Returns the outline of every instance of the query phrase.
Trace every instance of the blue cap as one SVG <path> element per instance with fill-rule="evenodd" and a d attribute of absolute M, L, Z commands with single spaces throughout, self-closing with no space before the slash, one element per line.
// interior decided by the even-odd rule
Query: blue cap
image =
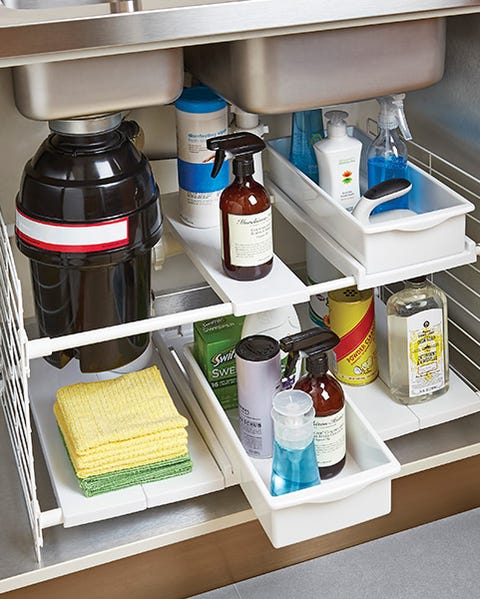
<path fill-rule="evenodd" d="M 179 110 L 190 113 L 205 113 L 214 112 L 223 109 L 227 104 L 225 100 L 216 94 L 209 88 L 205 86 L 196 86 L 189 88 L 185 88 L 180 96 L 175 103 L 175 107 Z"/>

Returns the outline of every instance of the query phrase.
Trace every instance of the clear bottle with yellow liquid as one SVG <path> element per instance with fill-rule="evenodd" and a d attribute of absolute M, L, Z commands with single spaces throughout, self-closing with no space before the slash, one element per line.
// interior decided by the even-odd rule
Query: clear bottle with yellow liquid
<path fill-rule="evenodd" d="M 405 288 L 391 296 L 387 302 L 387 326 L 390 376 L 390 392 L 394 399 L 405 405 L 415 404 L 432 399 L 447 392 L 449 384 L 448 337 L 447 326 L 447 301 L 444 293 L 424 276 L 405 281 Z"/>

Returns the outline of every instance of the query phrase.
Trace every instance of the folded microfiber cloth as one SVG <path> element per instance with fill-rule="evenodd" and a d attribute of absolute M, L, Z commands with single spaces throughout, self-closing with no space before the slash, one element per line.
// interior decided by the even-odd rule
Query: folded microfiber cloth
<path fill-rule="evenodd" d="M 187 450 L 188 437 L 187 432 L 183 429 L 175 431 L 173 435 L 171 431 L 152 435 L 147 435 L 121 442 L 115 442 L 92 451 L 88 454 L 78 456 L 72 448 L 73 444 L 69 435 L 68 427 L 64 422 L 61 414 L 56 414 L 58 423 L 77 475 L 83 478 L 117 470 L 144 465 L 158 460 L 174 458 L 184 454 Z"/>
<path fill-rule="evenodd" d="M 173 459 L 187 453 L 187 435 L 185 428 L 189 421 L 178 413 L 157 367 L 153 367 L 121 376 L 114 379 L 89 383 L 79 383 L 61 388 L 57 393 L 57 401 L 54 405 L 55 414 L 77 476 L 83 478 L 140 466 L 166 459 Z"/>
<path fill-rule="evenodd" d="M 83 478 L 76 477 L 85 496 L 89 497 L 100 494 L 121 489 L 138 484 L 144 484 L 161 480 L 171 477 L 183 475 L 192 471 L 192 463 L 188 453 L 174 459 L 156 462 L 143 466 L 121 470 L 105 474 Z"/>

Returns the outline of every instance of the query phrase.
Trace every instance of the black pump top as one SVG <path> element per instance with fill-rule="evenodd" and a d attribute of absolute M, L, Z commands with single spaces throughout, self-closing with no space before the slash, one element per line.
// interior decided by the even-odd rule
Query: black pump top
<path fill-rule="evenodd" d="M 333 348 L 340 342 L 340 338 L 331 330 L 323 329 L 319 327 L 315 327 L 299 333 L 285 337 L 280 340 L 280 348 L 289 354 L 285 371 L 284 377 L 290 377 L 293 372 L 301 351 L 305 351 L 307 355 L 306 366 L 308 372 L 312 374 L 319 375 L 325 374 L 328 369 L 327 357 L 325 352 Z"/>
<path fill-rule="evenodd" d="M 254 172 L 253 154 L 262 151 L 265 147 L 265 142 L 259 137 L 251 133 L 245 132 L 240 132 L 207 139 L 207 149 L 216 151 L 215 162 L 211 175 L 214 179 L 220 170 L 225 158 L 233 158 L 233 172 L 235 176 L 240 177 L 251 176 Z"/>
<path fill-rule="evenodd" d="M 307 352 L 306 365 L 306 369 L 308 373 L 317 376 L 322 376 L 326 374 L 328 370 L 328 359 L 325 350 L 316 347 L 311 351 Z"/>

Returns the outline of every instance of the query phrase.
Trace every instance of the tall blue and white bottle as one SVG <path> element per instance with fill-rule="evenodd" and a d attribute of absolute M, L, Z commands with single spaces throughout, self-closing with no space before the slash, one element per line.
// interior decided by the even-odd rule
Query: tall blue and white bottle
<path fill-rule="evenodd" d="M 403 102 L 406 94 L 397 94 L 376 98 L 380 105 L 378 120 L 379 133 L 368 148 L 368 188 L 389 179 L 398 178 L 408 179 L 408 156 L 407 147 L 400 134 L 400 132 L 407 141 L 412 139 L 405 116 Z M 394 209 L 409 209 L 409 198 L 407 194 L 399 198 L 381 204 L 372 211 L 373 214 Z"/>
<path fill-rule="evenodd" d="M 230 176 L 229 161 L 225 161 L 215 179 L 211 177 L 212 166 L 215 154 L 206 148 L 207 139 L 227 134 L 228 119 L 226 102 L 206 86 L 196 86 L 190 88 L 186 88 L 175 103 L 176 115 L 180 216 L 185 223 L 196 228 L 210 228 L 220 226 L 219 209 L 220 193 L 228 186 Z"/>

